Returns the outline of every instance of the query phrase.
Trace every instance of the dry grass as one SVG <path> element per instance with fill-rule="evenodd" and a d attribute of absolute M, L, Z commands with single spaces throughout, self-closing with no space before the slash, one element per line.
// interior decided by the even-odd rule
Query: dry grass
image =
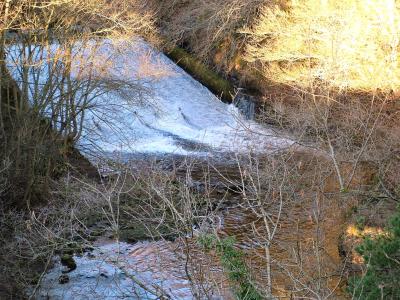
<path fill-rule="evenodd" d="M 261 62 L 263 76 L 275 82 L 289 84 L 307 88 L 311 82 L 320 81 L 326 82 L 330 86 L 341 89 L 349 88 L 355 90 L 397 90 L 400 83 L 400 69 L 398 65 L 398 56 L 400 24 L 399 19 L 399 6 L 392 0 L 371 0 L 367 1 L 355 0 L 348 1 L 326 0 L 285 1 L 277 0 L 274 5 L 268 4 L 264 6 L 261 17 L 253 28 L 243 31 L 251 36 L 251 42 L 247 47 L 246 60 L 252 63 Z"/>
<path fill-rule="evenodd" d="M 151 10 L 156 12 L 162 32 L 169 42 L 185 45 L 198 58 L 210 63 L 217 51 L 223 50 L 223 57 L 221 57 L 217 67 L 223 67 L 239 52 L 243 45 L 242 36 L 237 35 L 238 30 L 251 23 L 258 9 L 265 0 L 231 0 L 225 1 L 213 0 L 191 1 L 180 0 L 172 1 L 148 0 L 147 3 Z"/>

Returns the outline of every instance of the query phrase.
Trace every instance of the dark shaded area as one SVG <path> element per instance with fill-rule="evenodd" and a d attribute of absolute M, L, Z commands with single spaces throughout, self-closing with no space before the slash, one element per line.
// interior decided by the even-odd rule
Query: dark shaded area
<path fill-rule="evenodd" d="M 198 81 L 208 88 L 225 102 L 231 103 L 235 94 L 235 90 L 232 84 L 228 80 L 224 79 L 220 76 L 211 70 L 206 67 L 203 63 L 196 59 L 187 52 L 181 48 L 175 47 L 169 52 L 165 54 L 174 61 L 187 72 L 191 74 Z"/>
<path fill-rule="evenodd" d="M 0 175 L 5 184 L 5 190 L 0 196 L 2 209 L 13 208 L 24 209 L 47 203 L 51 189 L 52 182 L 68 172 L 75 176 L 84 176 L 94 179 L 98 178 L 97 170 L 74 146 L 73 142 L 59 135 L 52 127 L 50 121 L 32 110 L 26 100 L 22 96 L 18 86 L 3 65 L 2 70 L 1 84 L 0 137 L 0 163 L 7 166 Z"/>

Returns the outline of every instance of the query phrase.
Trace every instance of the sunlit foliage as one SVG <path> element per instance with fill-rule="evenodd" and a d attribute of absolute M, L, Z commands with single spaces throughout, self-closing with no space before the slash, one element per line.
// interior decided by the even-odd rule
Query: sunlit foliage
<path fill-rule="evenodd" d="M 250 34 L 251 41 L 247 48 L 246 60 L 253 63 L 261 63 L 263 75 L 276 82 L 306 87 L 311 83 L 318 81 L 340 89 L 349 88 L 355 90 L 396 90 L 400 83 L 400 69 L 398 64 L 399 56 L 398 52 L 400 27 L 399 16 L 399 4 L 392 0 L 306 0 L 302 1 L 292 0 L 287 1 L 277 0 L 273 6 L 270 1 L 264 6 L 259 20 L 253 28 L 249 28 L 243 31 Z"/>

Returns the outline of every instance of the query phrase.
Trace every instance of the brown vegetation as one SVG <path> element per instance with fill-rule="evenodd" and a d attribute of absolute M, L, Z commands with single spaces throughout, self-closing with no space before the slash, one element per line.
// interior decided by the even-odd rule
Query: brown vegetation
<path fill-rule="evenodd" d="M 212 296 L 212 289 L 228 285 L 220 271 L 209 272 L 220 265 L 218 251 L 209 253 L 197 244 L 202 236 L 210 234 L 221 240 L 225 237 L 236 237 L 236 248 L 244 251 L 250 275 L 245 278 L 265 298 L 275 295 L 285 298 L 336 299 L 349 298 L 345 291 L 347 278 L 360 270 L 354 247 L 364 232 L 381 232 L 385 220 L 400 199 L 400 136 L 398 86 L 398 10 L 394 1 L 369 1 L 367 6 L 361 1 L 270 1 L 262 0 L 148 1 L 145 6 L 135 1 L 82 1 L 78 0 L 44 1 L 26 0 L 22 1 L 3 1 L 0 5 L 0 86 L 1 90 L 0 107 L 0 237 L 3 242 L 0 251 L 1 271 L 0 288 L 6 297 L 21 296 L 27 287 L 40 282 L 44 270 L 50 265 L 53 254 L 70 251 L 72 239 L 77 239 L 80 247 L 86 247 L 94 232 L 89 226 L 99 222 L 106 224 L 102 233 L 109 233 L 118 240 L 160 239 L 173 241 L 172 247 L 185 263 L 185 271 L 195 295 L 202 299 Z M 160 31 L 171 44 L 179 44 L 242 87 L 257 90 L 260 102 L 259 120 L 289 131 L 299 146 L 295 150 L 264 157 L 236 157 L 236 164 L 223 167 L 201 163 L 202 170 L 195 170 L 196 163 L 184 160 L 179 168 L 145 167 L 136 172 L 124 167 L 114 176 L 93 183 L 76 173 L 96 173 L 86 160 L 81 172 L 69 173 L 68 163 L 82 165 L 83 160 L 72 148 L 81 135 L 84 114 L 93 102 L 83 91 L 102 92 L 123 87 L 130 82 L 112 82 L 98 73 L 107 73 L 107 67 L 98 56 L 96 44 L 100 37 L 125 41 L 142 32 L 148 38 L 154 38 L 153 18 L 143 12 L 144 7 L 155 14 Z M 12 78 L 6 66 L 11 43 L 18 44 L 16 69 L 21 76 Z M 50 70 L 45 82 L 28 75 L 39 66 Z M 47 52 L 55 39 L 60 45 L 53 56 Z M 73 67 L 73 59 L 84 61 L 80 68 Z M 43 198 L 52 204 L 43 208 Z M 87 48 L 94 50 L 87 56 Z M 34 60 L 37 53 L 42 59 Z M 73 72 L 80 75 L 74 80 Z"/>
<path fill-rule="evenodd" d="M 82 134 L 85 113 L 94 106 L 93 101 L 97 95 L 133 84 L 130 82 L 117 82 L 106 77 L 108 65 L 104 63 L 108 58 L 98 51 L 99 40 L 108 37 L 110 41 L 118 41 L 122 46 L 121 40 L 129 41 L 140 33 L 153 33 L 151 17 L 140 10 L 138 4 L 133 1 L 121 1 L 117 6 L 106 1 L 79 1 L 75 0 L 53 1 L 25 0 L 27 1 L 3 1 L 0 5 L 1 17 L 0 38 L 0 74 L 1 104 L 0 119 L 1 160 L 12 162 L 8 172 L 8 202 L 30 208 L 31 204 L 44 197 L 49 178 L 62 173 L 64 168 L 63 161 Z"/>
<path fill-rule="evenodd" d="M 24 298 L 28 286 L 39 282 L 41 272 L 49 266 L 53 254 L 67 246 L 77 233 L 76 228 L 81 226 L 80 217 L 73 214 L 76 208 L 84 214 L 84 205 L 80 208 L 82 198 L 77 200 L 68 183 L 59 180 L 69 170 L 69 163 L 77 163 L 78 167 L 87 166 L 82 171 L 94 175 L 93 168 L 77 154 L 74 146 L 81 136 L 83 120 L 88 109 L 93 109 L 93 95 L 120 88 L 131 82 L 112 82 L 103 76 L 108 66 L 95 64 L 100 60 L 95 47 L 99 40 L 107 38 L 111 41 L 129 41 L 141 33 L 151 38 L 154 32 L 150 15 L 146 14 L 135 1 L 120 1 L 118 5 L 109 1 L 51 0 L 33 0 L 13 1 L 0 1 L 0 178 L 0 266 L 2 277 L 0 281 L 0 299 Z M 78 68 L 75 60 L 80 60 L 81 64 Z"/>
<path fill-rule="evenodd" d="M 398 82 L 399 77 L 398 54 L 398 8 L 395 1 L 309 1 L 203 1 L 176 1 L 166 4 L 152 1 L 163 7 L 158 12 L 160 30 L 166 39 L 182 45 L 197 57 L 242 88 L 255 92 L 259 100 L 259 121 L 289 130 L 298 143 L 306 147 L 308 154 L 318 148 L 318 159 L 305 168 L 315 176 L 297 178 L 291 185 L 304 184 L 305 198 L 296 193 L 296 198 L 303 206 L 299 207 L 289 201 L 292 212 L 285 216 L 285 222 L 303 214 L 305 225 L 308 208 L 321 214 L 321 222 L 311 221 L 310 231 L 301 233 L 310 238 L 311 244 L 320 242 L 320 237 L 324 240 L 323 252 L 333 257 L 333 269 L 324 263 L 323 272 L 335 271 L 342 280 L 347 276 L 340 272 L 343 260 L 350 271 L 349 258 L 344 258 L 342 248 L 349 256 L 354 246 L 346 233 L 346 224 L 356 223 L 361 219 L 371 226 L 382 227 L 399 200 L 399 158 L 400 136 Z M 281 269 L 287 278 L 280 283 L 282 296 L 289 291 L 295 298 L 307 289 L 308 297 L 320 299 L 339 297 L 336 288 L 334 294 L 329 293 L 338 281 L 323 284 L 305 270 L 300 271 L 305 277 L 300 280 L 292 269 L 289 273 Z M 304 241 L 304 236 L 297 237 L 293 235 L 297 227 L 289 224 L 280 235 L 287 231 L 293 242 L 283 253 L 283 258 Z M 320 270 L 313 260 L 316 248 L 311 249 L 303 258 L 311 265 L 310 270 Z M 299 165 L 304 164 L 301 151 L 295 160 Z M 317 178 L 330 178 L 328 191 L 325 180 L 315 182 Z M 315 230 L 320 231 L 319 236 L 310 234 Z M 259 237 L 267 238 L 264 230 Z M 235 218 L 231 226 L 237 226 Z M 312 191 L 320 196 L 311 196 Z M 323 203 L 324 209 L 317 209 Z M 291 279 L 287 286 L 288 274 Z M 249 188 L 247 181 L 244 189 Z M 317 205 L 313 199 L 319 199 Z M 319 283 L 318 287 L 310 285 Z"/>

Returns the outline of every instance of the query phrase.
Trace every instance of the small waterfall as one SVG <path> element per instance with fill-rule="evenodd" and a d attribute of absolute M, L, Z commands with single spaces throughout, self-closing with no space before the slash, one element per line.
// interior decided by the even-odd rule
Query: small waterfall
<path fill-rule="evenodd" d="M 255 116 L 255 101 L 253 97 L 244 93 L 240 90 L 235 97 L 233 101 L 233 103 L 245 117 L 249 120 L 253 120 Z"/>
<path fill-rule="evenodd" d="M 84 57 L 95 48 L 100 57 L 105 57 L 111 63 L 104 80 L 114 79 L 120 82 L 125 82 L 128 86 L 122 91 L 93 91 L 93 100 L 85 115 L 82 138 L 79 145 L 91 160 L 94 156 L 104 156 L 108 159 L 115 156 L 127 158 L 132 154 L 147 154 L 152 153 L 163 154 L 203 156 L 225 153 L 246 153 L 250 151 L 269 152 L 276 148 L 285 148 L 292 142 L 276 137 L 264 138 L 271 133 L 269 129 L 254 122 L 257 101 L 242 88 L 230 104 L 223 102 L 163 54 L 154 49 L 143 41 L 138 41 L 123 48 L 109 40 L 99 41 L 84 48 L 77 48 Z M 49 47 L 34 49 L 35 67 L 29 75 L 31 81 L 46 83 L 49 78 L 48 70 L 59 48 L 59 44 L 53 44 Z M 7 48 L 7 68 L 17 82 L 23 82 L 20 63 L 21 45 L 16 43 Z M 85 67 L 79 58 L 73 61 L 74 69 L 79 70 Z M 143 68 L 156 71 L 155 73 L 143 74 Z M 42 56 L 46 58 L 43 63 L 38 61 Z M 160 76 L 160 70 L 165 73 Z M 146 54 L 145 60 L 142 54 Z"/>

